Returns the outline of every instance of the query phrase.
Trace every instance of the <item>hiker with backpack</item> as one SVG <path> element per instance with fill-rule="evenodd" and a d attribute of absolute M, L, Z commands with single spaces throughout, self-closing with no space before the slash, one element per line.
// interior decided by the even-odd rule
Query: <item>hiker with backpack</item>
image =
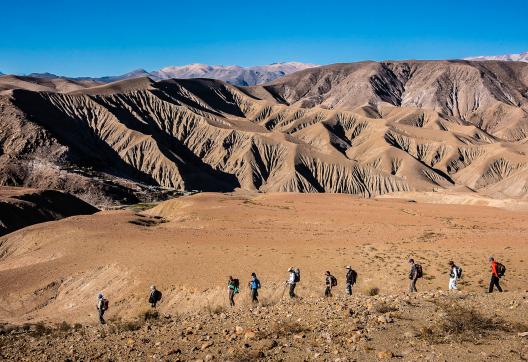
<path fill-rule="evenodd" d="M 105 324 L 106 322 L 104 319 L 104 315 L 105 313 L 108 309 L 108 305 L 109 303 L 107 299 L 105 299 L 102 293 L 99 293 L 98 297 L 97 306 L 96 306 L 98 311 L 100 324 Z"/>
<path fill-rule="evenodd" d="M 357 275 L 356 271 L 354 271 L 350 265 L 346 267 L 347 272 L 345 277 L 346 281 L 346 292 L 348 295 L 352 295 L 352 288 L 355 283 L 356 283 L 357 279 Z"/>
<path fill-rule="evenodd" d="M 294 298 L 296 297 L 295 293 L 295 289 L 298 282 L 300 282 L 300 272 L 299 268 L 295 269 L 291 267 L 287 270 L 290 274 L 288 281 L 285 283 L 290 286 L 289 287 L 289 294 L 290 298 Z"/>
<path fill-rule="evenodd" d="M 249 282 L 249 286 L 251 295 L 251 299 L 253 303 L 257 303 L 259 302 L 258 297 L 258 291 L 261 287 L 260 281 L 257 277 L 255 272 L 254 271 L 251 275 L 251 281 Z"/>
<path fill-rule="evenodd" d="M 332 288 L 335 286 L 337 286 L 337 279 L 329 272 L 331 271 L 326 271 L 325 276 L 325 297 L 331 297 L 332 295 Z"/>
<path fill-rule="evenodd" d="M 423 277 L 423 271 L 421 265 L 416 263 L 415 262 L 413 258 L 409 258 L 409 264 L 411 264 L 411 269 L 409 275 L 410 282 L 409 289 L 410 293 L 417 292 L 416 283 L 419 278 Z"/>
<path fill-rule="evenodd" d="M 151 305 L 152 308 L 155 308 L 157 303 L 161 300 L 162 296 L 162 293 L 158 290 L 156 288 L 153 284 L 150 288 L 150 292 L 148 301 Z"/>
<path fill-rule="evenodd" d="M 499 292 L 502 292 L 502 289 L 500 285 L 500 278 L 504 276 L 506 269 L 504 265 L 496 261 L 495 260 L 491 255 L 489 258 L 489 262 L 491 262 L 491 271 L 492 273 L 488 293 L 492 293 L 495 286 Z"/>
<path fill-rule="evenodd" d="M 462 268 L 456 265 L 453 261 L 449 261 L 450 272 L 450 276 L 448 288 L 450 290 L 457 290 L 457 282 L 462 276 Z"/>
<path fill-rule="evenodd" d="M 228 285 L 228 295 L 230 306 L 235 306 L 234 297 L 235 295 L 239 293 L 239 279 L 235 279 L 231 276 L 229 276 Z"/>

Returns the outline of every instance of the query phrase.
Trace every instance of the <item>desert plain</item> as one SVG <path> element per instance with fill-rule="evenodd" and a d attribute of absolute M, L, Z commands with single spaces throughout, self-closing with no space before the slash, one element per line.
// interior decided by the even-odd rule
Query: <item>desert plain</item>
<path fill-rule="evenodd" d="M 449 360 L 479 360 L 505 357 L 516 361 L 526 357 L 525 321 L 528 309 L 527 265 L 528 209 L 523 201 L 489 199 L 456 193 L 407 193 L 369 199 L 340 194 L 260 193 L 240 191 L 232 193 L 202 193 L 153 204 L 144 204 L 37 224 L 0 237 L 1 252 L 0 279 L 3 332 L 1 338 L 3 358 L 11 358 L 26 350 L 28 359 L 38 360 L 44 355 L 75 359 L 198 359 L 249 360 L 260 358 L 275 360 L 364 360 L 386 358 Z M 473 332 L 467 325 L 460 331 L 426 332 L 449 316 L 450 307 L 463 311 L 475 311 L 493 325 Z M 491 270 L 487 258 L 491 255 L 508 267 L 502 283 L 505 293 L 486 294 Z M 408 295 L 408 257 L 413 257 L 424 269 L 424 278 L 419 280 L 417 295 Z M 299 298 L 290 301 L 284 286 L 290 265 L 301 268 L 301 281 L 297 289 Z M 256 272 L 262 284 L 259 306 L 251 305 L 246 285 L 252 272 Z M 110 300 L 107 325 L 97 326 L 96 296 L 100 291 Z M 229 275 L 240 278 L 242 287 L 235 308 L 228 305 L 226 283 Z M 458 291 L 447 292 L 450 259 L 464 268 Z M 352 265 L 359 275 L 352 297 L 344 295 L 345 265 Z M 324 272 L 328 269 L 339 279 L 332 298 L 323 298 Z M 164 296 L 154 312 L 147 303 L 149 286 L 155 284 Z M 44 338 L 47 344 L 30 347 Z"/>

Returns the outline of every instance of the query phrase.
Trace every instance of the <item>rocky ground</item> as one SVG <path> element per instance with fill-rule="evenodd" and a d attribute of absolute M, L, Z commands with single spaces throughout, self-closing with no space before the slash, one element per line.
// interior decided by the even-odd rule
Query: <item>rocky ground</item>
<path fill-rule="evenodd" d="M 521 361 L 528 360 L 528 326 L 525 322 L 528 311 L 528 292 L 511 292 L 491 294 L 439 291 L 406 295 L 344 296 L 339 289 L 332 298 L 302 298 L 292 301 L 284 297 L 274 304 L 264 301 L 263 305 L 251 306 L 244 297 L 236 307 L 219 306 L 190 313 L 167 315 L 153 311 L 143 313 L 134 320 L 112 320 L 110 309 L 106 326 L 61 323 L 56 325 L 35 324 L 15 327 L 4 324 L 0 337 L 0 358 L 5 360 L 30 361 L 55 360 L 71 361 L 86 360 L 152 360 L 185 361 L 194 360 L 247 361 L 260 359 L 274 361 L 358 361 L 388 359 L 416 361 L 472 361 L 495 360 Z"/>

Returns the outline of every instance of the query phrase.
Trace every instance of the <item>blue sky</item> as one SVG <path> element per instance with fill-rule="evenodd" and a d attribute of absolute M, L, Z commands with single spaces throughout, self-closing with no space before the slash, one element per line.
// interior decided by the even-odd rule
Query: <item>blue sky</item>
<path fill-rule="evenodd" d="M 485 0 L 401 1 L 310 1 L 268 1 L 175 1 L 23 0 L 5 0 L 0 4 L 0 22 L 3 34 L 0 38 L 0 72 L 17 74 L 46 71 L 69 76 L 120 74 L 137 68 L 152 70 L 165 66 L 194 63 L 256 65 L 282 61 L 299 61 L 323 64 L 363 60 L 459 58 L 474 55 L 487 55 L 528 51 L 528 0 L 492 1 Z"/>

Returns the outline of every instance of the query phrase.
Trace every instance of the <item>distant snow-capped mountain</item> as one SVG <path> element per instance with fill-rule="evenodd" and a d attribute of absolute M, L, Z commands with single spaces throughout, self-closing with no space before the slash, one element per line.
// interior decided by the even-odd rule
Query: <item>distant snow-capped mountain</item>
<path fill-rule="evenodd" d="M 235 85 L 248 86 L 260 84 L 268 82 L 285 75 L 309 68 L 315 67 L 318 65 L 296 62 L 287 62 L 283 63 L 277 63 L 261 66 L 243 67 L 235 65 L 228 66 L 200 64 L 193 64 L 182 66 L 171 66 L 163 68 L 157 71 L 150 72 L 150 77 L 157 80 L 161 79 L 178 78 L 210 78 L 222 80 Z"/>
<path fill-rule="evenodd" d="M 463 58 L 466 60 L 489 60 L 510 61 L 515 61 L 528 62 L 528 52 L 522 52 L 524 53 L 514 54 L 508 54 L 492 56 L 479 56 Z"/>
<path fill-rule="evenodd" d="M 32 73 L 27 76 L 50 79 L 59 78 L 78 80 L 91 80 L 103 83 L 108 83 L 121 80 L 143 77 L 149 77 L 154 80 L 160 80 L 172 78 L 209 78 L 221 80 L 239 86 L 249 86 L 256 85 L 268 82 L 285 75 L 309 68 L 316 67 L 319 65 L 296 62 L 283 62 L 260 66 L 243 67 L 235 65 L 227 66 L 219 65 L 193 64 L 181 66 L 170 66 L 154 71 L 150 72 L 143 69 L 137 69 L 121 75 L 98 77 L 66 77 L 57 75 L 50 73 Z"/>

